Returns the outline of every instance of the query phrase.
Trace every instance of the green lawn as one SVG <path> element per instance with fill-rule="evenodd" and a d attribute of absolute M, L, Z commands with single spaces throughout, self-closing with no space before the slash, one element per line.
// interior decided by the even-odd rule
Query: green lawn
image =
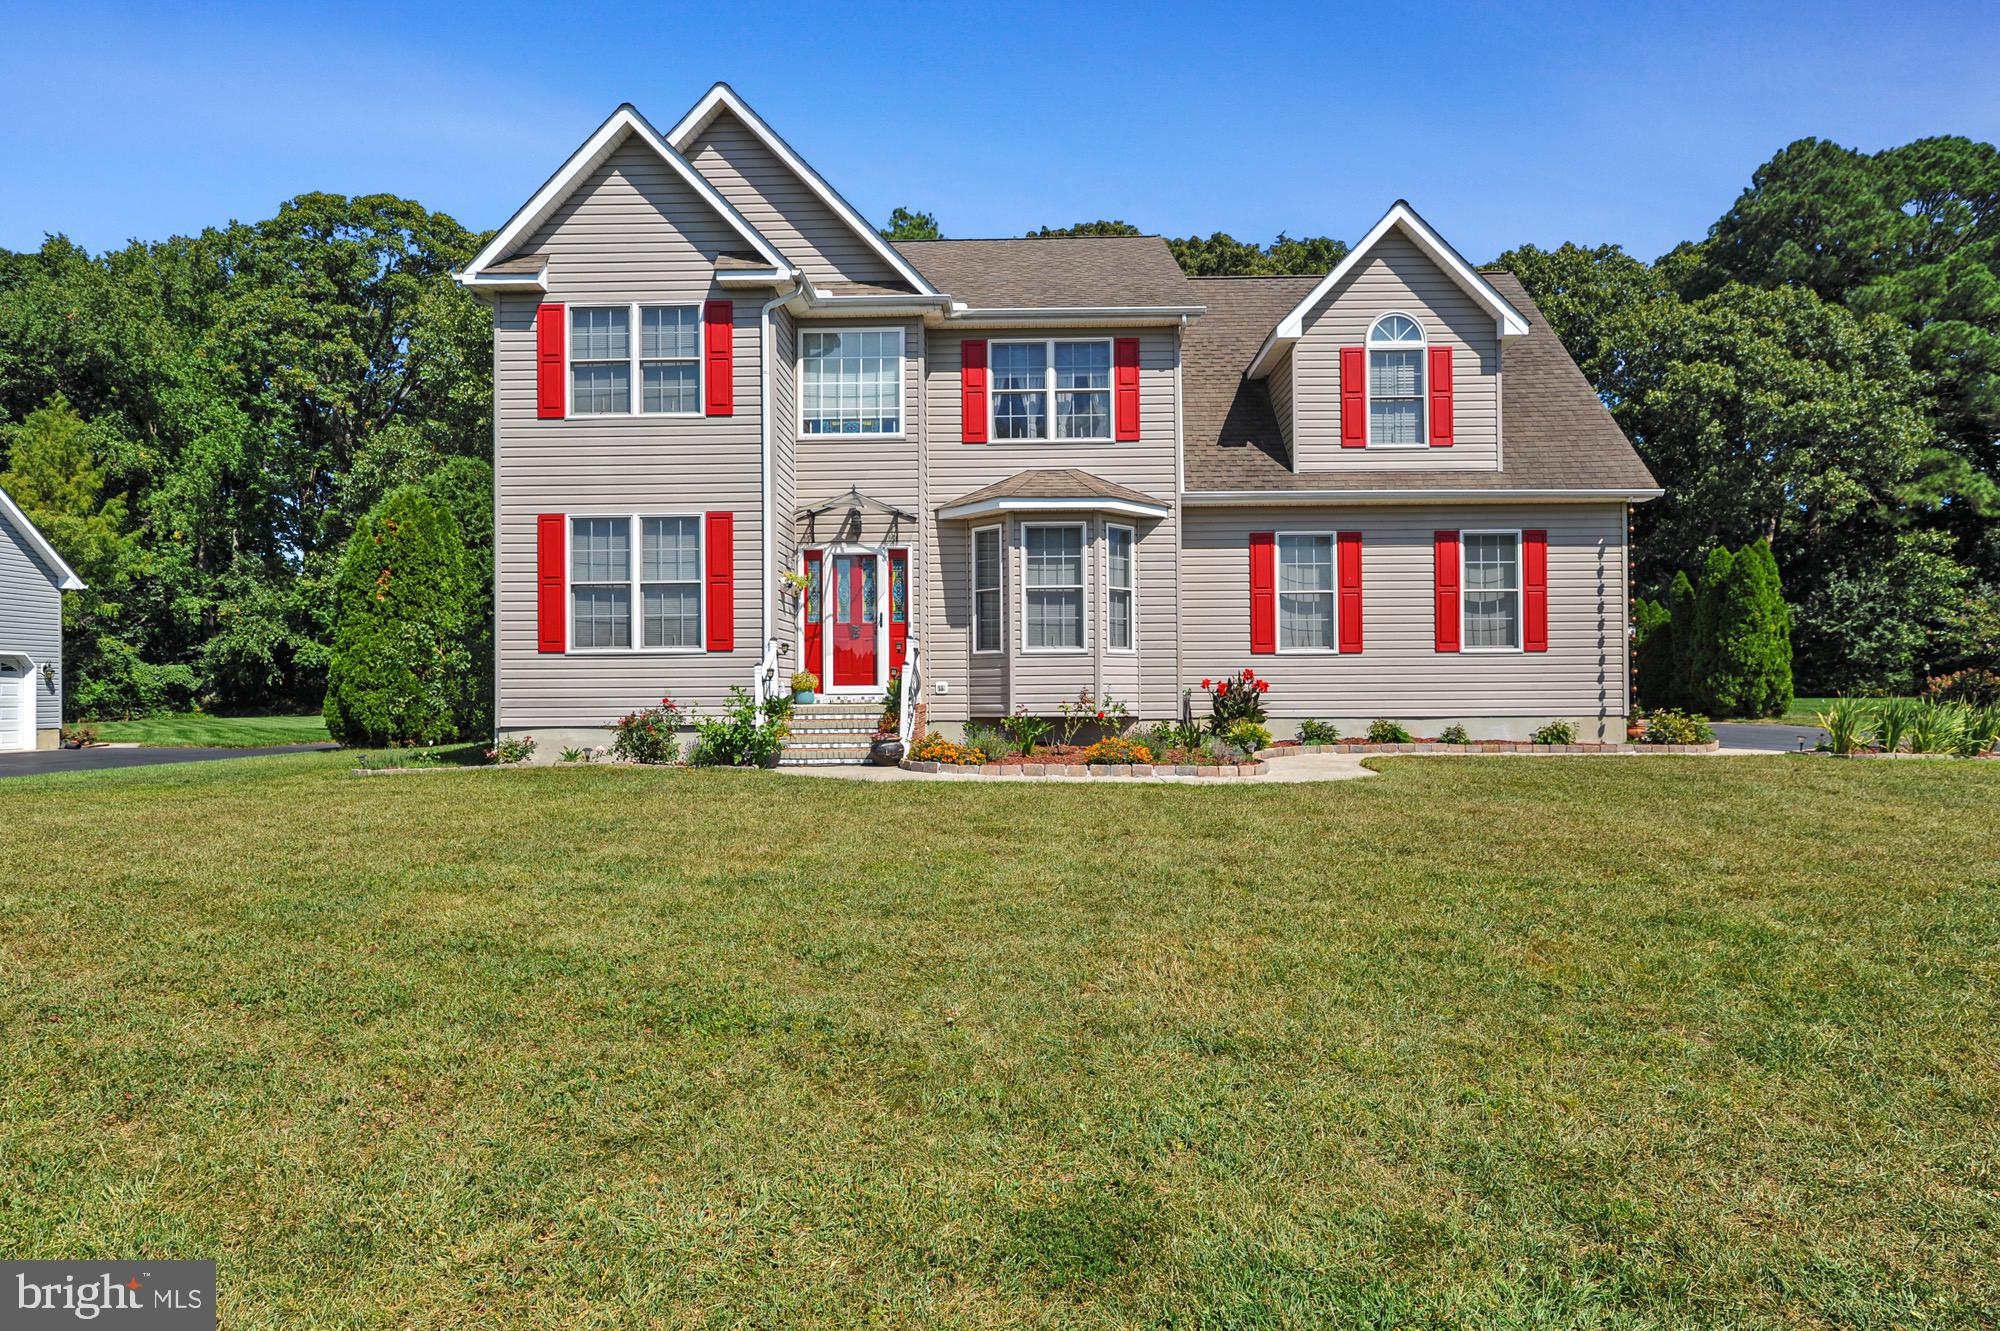
<path fill-rule="evenodd" d="M 148 747 L 257 747 L 330 741 L 323 718 L 317 714 L 302 716 L 216 716 L 194 713 L 143 718 L 129 721 L 84 722 L 97 730 L 99 739 L 108 742 L 135 742 Z"/>
<path fill-rule="evenodd" d="M 1778 724 L 1799 725 L 1818 725 L 1817 715 L 1828 709 L 1835 700 L 1830 697 L 1799 697 L 1793 699 L 1792 704 L 1782 716 L 1777 718 L 1740 718 L 1745 720 Z"/>
<path fill-rule="evenodd" d="M 2000 763 L 1848 763 L 1794 758 L 1393 759 L 1369 782 L 1236 788 L 842 783 L 780 774 L 583 768 L 355 776 L 336 754 L 4 782 L 0 888 L 0 1254 L 215 1256 L 226 1327 L 1043 1326 L 1991 1327 L 2000 1271 Z"/>

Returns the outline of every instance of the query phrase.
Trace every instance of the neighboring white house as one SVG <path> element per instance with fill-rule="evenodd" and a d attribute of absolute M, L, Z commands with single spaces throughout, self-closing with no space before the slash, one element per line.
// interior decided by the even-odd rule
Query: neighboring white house
<path fill-rule="evenodd" d="M 62 718 L 62 636 L 61 593 L 85 585 L 7 494 L 0 489 L 0 752 L 56 747 Z"/>

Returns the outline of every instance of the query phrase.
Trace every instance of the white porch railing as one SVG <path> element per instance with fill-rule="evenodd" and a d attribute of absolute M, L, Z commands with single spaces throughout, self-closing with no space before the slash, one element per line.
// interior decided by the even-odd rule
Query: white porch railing
<path fill-rule="evenodd" d="M 920 736 L 913 734 L 923 683 L 923 676 L 920 645 L 913 635 L 907 639 L 899 693 L 898 737 L 905 746 L 905 754 Z"/>

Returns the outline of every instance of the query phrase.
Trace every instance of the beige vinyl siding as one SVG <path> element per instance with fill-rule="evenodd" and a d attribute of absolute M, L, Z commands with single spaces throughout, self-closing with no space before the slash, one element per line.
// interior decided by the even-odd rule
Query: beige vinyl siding
<path fill-rule="evenodd" d="M 1267 377 L 1267 392 L 1287 453 L 1296 468 L 1297 442 L 1295 438 L 1293 356 L 1287 351 L 1280 355 L 1279 360 Z"/>
<path fill-rule="evenodd" d="M 1125 443 L 1084 444 L 1047 441 L 968 444 L 962 440 L 960 369 L 962 340 L 1073 339 L 1089 335 L 1075 330 L 1002 332 L 943 329 L 928 333 L 926 457 L 930 505 L 941 506 L 1023 470 L 1075 468 L 1152 496 L 1171 510 L 1164 520 L 1132 519 L 1098 514 L 1012 513 L 1005 516 L 1006 575 L 1004 588 L 1006 651 L 995 658 L 970 653 L 970 530 L 1003 521 L 998 517 L 937 523 L 929 557 L 940 590 L 926 621 L 932 677 L 950 683 L 949 694 L 929 697 L 932 718 L 952 721 L 993 716 L 1022 707 L 1045 715 L 1086 687 L 1112 694 L 1149 718 L 1177 714 L 1175 549 L 1179 527 L 1171 511 L 1176 502 L 1177 336 L 1174 329 L 1107 330 L 1104 337 L 1137 336 L 1141 344 L 1141 439 Z M 1026 653 L 1021 649 L 1021 524 L 1025 522 L 1087 519 L 1086 626 L 1090 651 L 1082 655 Z M 1102 527 L 1107 520 L 1135 527 L 1135 608 L 1138 650 L 1136 659 L 1105 655 Z"/>
<path fill-rule="evenodd" d="M 1311 311 L 1291 355 L 1294 469 L 1303 472 L 1336 472 L 1343 469 L 1499 469 L 1499 347 L 1495 319 L 1400 232 L 1393 231 L 1380 241 L 1365 262 Z M 1344 449 L 1340 446 L 1339 393 L 1339 352 L 1342 347 L 1364 345 L 1368 329 L 1380 315 L 1394 310 L 1407 314 L 1424 325 L 1428 347 L 1452 346 L 1455 444 L 1448 448 L 1423 447 Z"/>
<path fill-rule="evenodd" d="M 799 569 L 792 517 L 797 508 L 797 449 L 793 433 L 784 423 L 796 419 L 798 398 L 795 369 L 796 321 L 787 309 L 779 308 L 773 311 L 771 362 L 773 415 L 772 446 L 773 521 L 775 529 L 773 578 L 783 571 Z M 773 626 L 771 635 L 782 642 L 799 643 L 801 599 L 776 582 L 772 590 Z M 796 644 L 782 673 L 788 675 L 802 668 L 818 668 L 801 660 Z"/>
<path fill-rule="evenodd" d="M 1267 706 L 1274 717 L 1367 720 L 1380 716 L 1412 723 L 1433 717 L 1607 718 L 1606 737 L 1621 737 L 1627 705 L 1624 507 L 1620 505 L 1543 505 L 1188 510 L 1183 558 L 1187 677 L 1194 681 L 1250 667 L 1272 682 Z M 1546 529 L 1549 555 L 1549 651 L 1541 653 L 1438 653 L 1434 646 L 1434 537 L 1436 530 Z M 1250 654 L 1247 538 L 1252 531 L 1361 531 L 1364 649 L 1361 654 Z"/>
<path fill-rule="evenodd" d="M 724 110 L 689 144 L 684 156 L 784 257 L 801 268 L 815 282 L 897 283 L 904 279 L 803 180 L 798 177 L 731 112 Z"/>
<path fill-rule="evenodd" d="M 5 517 L 0 515 L 0 654 L 26 654 L 33 664 L 32 690 L 35 698 L 36 730 L 55 730 L 62 722 L 61 594 L 53 572 L 29 546 L 26 537 Z M 45 662 L 55 667 L 54 681 L 44 680 L 40 668 Z M 12 742 L 12 735 L 0 736 L 0 744 Z"/>
<path fill-rule="evenodd" d="M 716 707 L 732 684 L 748 685 L 761 652 L 759 569 L 762 561 L 759 309 L 755 294 L 726 292 L 712 282 L 715 256 L 741 246 L 740 238 L 654 154 L 629 142 L 616 151 L 521 250 L 550 255 L 548 301 L 565 303 L 691 303 L 721 297 L 734 301 L 734 415 L 671 419 L 639 415 L 536 419 L 535 296 L 502 295 L 495 304 L 497 725 L 501 728 L 597 727 L 667 694 Z M 735 651 L 724 653 L 540 653 L 537 649 L 536 514 L 693 514 L 719 510 L 734 513 Z"/>

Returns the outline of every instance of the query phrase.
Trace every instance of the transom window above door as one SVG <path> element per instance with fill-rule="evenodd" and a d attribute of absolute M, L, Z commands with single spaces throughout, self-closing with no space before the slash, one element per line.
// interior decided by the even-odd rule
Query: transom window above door
<path fill-rule="evenodd" d="M 699 415 L 702 410 L 698 369 L 701 337 L 699 311 L 696 306 L 571 306 L 569 342 L 571 409 L 572 415 L 625 414 Z"/>
<path fill-rule="evenodd" d="M 808 435 L 893 436 L 902 435 L 903 331 L 893 329 L 802 330 L 800 334 L 801 433 Z"/>
<path fill-rule="evenodd" d="M 1424 446 L 1424 367 L 1425 335 L 1419 323 L 1402 313 L 1388 313 L 1378 319 L 1368 333 L 1368 441 L 1371 446 L 1415 447 Z"/>
<path fill-rule="evenodd" d="M 1112 404 L 1112 343 L 1108 340 L 1053 340 L 1028 342 L 992 341 L 989 350 L 993 439 L 1111 441 L 1113 437 Z"/>

